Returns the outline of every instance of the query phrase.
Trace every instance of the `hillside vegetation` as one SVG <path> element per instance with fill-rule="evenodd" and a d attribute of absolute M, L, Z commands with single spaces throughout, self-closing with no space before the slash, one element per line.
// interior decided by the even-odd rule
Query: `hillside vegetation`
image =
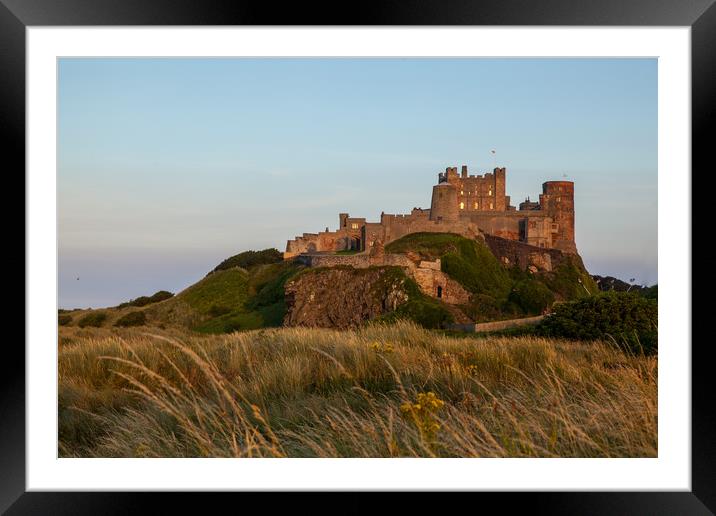
<path fill-rule="evenodd" d="M 59 356 L 59 453 L 61 457 L 657 457 L 657 358 L 627 355 L 604 341 L 582 343 L 535 337 L 450 338 L 406 322 L 393 325 L 373 324 L 351 331 L 292 328 L 265 329 L 219 336 L 190 334 L 176 330 L 118 328 L 60 327 Z"/>
<path fill-rule="evenodd" d="M 258 251 L 249 250 L 233 256 L 223 261 L 213 269 L 213 272 L 230 269 L 238 267 L 246 269 L 259 265 L 278 263 L 283 260 L 283 254 L 275 248 L 271 248 Z"/>
<path fill-rule="evenodd" d="M 578 256 L 567 255 L 564 261 L 552 271 L 534 273 L 514 267 L 508 268 L 503 267 L 484 242 L 465 238 L 459 235 L 446 233 L 414 233 L 392 242 L 385 247 L 385 252 L 406 254 L 413 253 L 427 260 L 441 259 L 441 269 L 473 294 L 471 304 L 460 308 L 476 322 L 504 319 L 540 314 L 552 305 L 555 300 L 567 301 L 585 298 L 598 292 L 597 286 L 587 272 Z"/>
<path fill-rule="evenodd" d="M 177 300 L 186 304 L 203 318 L 191 327 L 197 331 L 207 333 L 223 333 L 227 332 L 277 326 L 281 325 L 286 309 L 284 298 L 284 285 L 286 281 L 304 267 L 290 262 L 283 262 L 272 264 L 255 266 L 248 271 L 240 268 L 220 270 L 211 274 L 177 295 Z"/>
<path fill-rule="evenodd" d="M 151 296 L 144 296 L 112 308 L 101 310 L 62 310 L 58 315 L 58 324 L 62 326 L 89 326 L 100 327 L 123 326 L 140 326 L 171 327 L 194 330 L 203 333 L 222 333 L 281 325 L 286 309 L 284 298 L 284 283 L 304 267 L 292 262 L 262 263 L 274 259 L 276 249 L 243 253 L 225 261 L 205 277 L 176 295 L 162 290 Z M 248 268 L 236 266 L 227 267 L 227 263 L 244 263 Z"/>
<path fill-rule="evenodd" d="M 638 293 L 616 292 L 607 292 L 572 303 L 562 303 L 556 306 L 554 312 L 534 329 L 540 335 L 582 340 L 589 340 L 610 338 L 629 352 L 643 354 L 656 354 L 658 345 L 658 309 L 656 301 L 644 297 Z"/>
<path fill-rule="evenodd" d="M 411 320 L 427 328 L 438 328 L 452 322 L 479 322 L 516 318 L 544 313 L 557 301 L 579 300 L 599 291 L 578 256 L 567 255 L 551 272 L 528 272 L 515 267 L 507 268 L 502 265 L 484 242 L 448 233 L 414 233 L 385 246 L 386 253 L 400 253 L 428 260 L 441 259 L 441 270 L 472 295 L 466 305 L 451 306 L 422 293 L 413 280 L 398 267 L 382 267 L 387 273 L 374 277 L 373 271 L 334 266 L 329 274 L 322 268 L 308 269 L 294 261 L 283 261 L 281 253 L 275 249 L 242 252 L 223 261 L 201 280 L 176 295 L 166 291 L 160 291 L 151 296 L 143 296 L 109 309 L 62 311 L 58 316 L 58 324 L 64 326 L 139 326 L 176 327 L 206 333 L 219 333 L 279 326 L 286 320 L 288 311 L 298 304 L 303 311 L 290 317 L 290 325 L 348 327 L 373 319 L 389 322 L 401 319 Z M 306 302 L 298 290 L 293 290 L 291 306 L 286 305 L 286 283 L 300 277 L 301 287 L 319 302 Z M 400 282 L 405 303 L 384 302 L 391 296 L 387 289 L 396 281 Z M 316 315 L 320 310 L 332 312 L 327 318 Z M 342 276 L 322 281 L 326 274 Z M 371 307 L 376 300 L 381 300 L 379 307 Z"/>

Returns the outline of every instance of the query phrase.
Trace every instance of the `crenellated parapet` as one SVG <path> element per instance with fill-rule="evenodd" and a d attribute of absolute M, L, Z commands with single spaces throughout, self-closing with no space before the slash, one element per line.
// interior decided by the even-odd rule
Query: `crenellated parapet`
<path fill-rule="evenodd" d="M 569 181 L 549 181 L 544 183 L 538 202 L 527 200 L 519 205 L 519 210 L 510 205 L 510 197 L 506 195 L 506 168 L 495 167 L 491 172 L 478 175 L 469 174 L 467 166 L 463 165 L 460 171 L 455 167 L 447 167 L 445 171 L 438 174 L 438 182 L 433 188 L 430 209 L 415 208 L 408 214 L 381 214 L 379 222 L 369 222 L 364 218 L 351 217 L 348 213 L 340 213 L 338 230 L 318 233 L 306 233 L 288 241 L 284 255 L 286 259 L 302 254 L 334 253 L 340 251 L 375 255 L 382 246 L 407 234 L 419 232 L 450 232 L 473 238 L 482 233 L 520 242 L 536 247 L 559 250 L 570 253 L 577 253 L 574 237 L 574 183 Z"/>

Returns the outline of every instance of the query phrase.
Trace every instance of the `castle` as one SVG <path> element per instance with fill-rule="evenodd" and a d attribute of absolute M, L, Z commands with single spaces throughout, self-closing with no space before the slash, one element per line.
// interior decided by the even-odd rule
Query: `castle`
<path fill-rule="evenodd" d="M 445 172 L 438 174 L 438 182 L 433 188 L 430 209 L 415 208 L 406 215 L 381 214 L 380 222 L 367 222 L 365 218 L 350 217 L 347 213 L 339 213 L 339 228 L 335 231 L 326 230 L 319 233 L 306 233 L 287 242 L 284 258 L 288 259 L 300 255 L 323 254 L 350 250 L 369 255 L 381 253 L 383 246 L 410 233 L 423 232 L 455 233 L 472 238 L 485 234 L 523 243 L 539 248 L 554 249 L 571 254 L 577 253 L 574 235 L 574 183 L 570 181 L 550 181 L 543 183 L 538 202 L 524 200 L 517 209 L 510 204 L 510 197 L 506 195 L 506 168 L 497 168 L 483 175 L 469 175 L 467 167 L 462 165 L 461 173 L 454 167 L 448 167 Z"/>

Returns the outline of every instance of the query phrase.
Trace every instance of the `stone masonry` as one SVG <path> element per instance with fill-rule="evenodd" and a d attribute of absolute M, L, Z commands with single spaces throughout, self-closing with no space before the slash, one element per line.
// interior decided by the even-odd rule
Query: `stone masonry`
<path fill-rule="evenodd" d="M 516 208 L 510 204 L 510 197 L 506 195 L 506 168 L 497 168 L 483 175 L 470 175 L 464 165 L 459 174 L 456 167 L 448 167 L 444 173 L 438 174 L 438 182 L 433 189 L 430 209 L 414 208 L 409 215 L 381 214 L 380 222 L 367 222 L 365 218 L 350 217 L 347 213 L 340 213 L 338 230 L 303 234 L 287 242 L 284 258 L 342 251 L 356 251 L 358 256 L 382 254 L 383 246 L 408 234 L 419 232 L 451 232 L 473 239 L 483 234 L 514 241 L 545 249 L 542 257 L 532 257 L 535 261 L 551 259 L 550 249 L 573 254 L 577 253 L 574 231 L 574 183 L 570 181 L 550 181 L 543 183 L 539 202 L 527 200 Z M 340 262 L 344 263 L 349 256 L 340 256 Z M 550 268 L 547 261 L 544 268 Z"/>

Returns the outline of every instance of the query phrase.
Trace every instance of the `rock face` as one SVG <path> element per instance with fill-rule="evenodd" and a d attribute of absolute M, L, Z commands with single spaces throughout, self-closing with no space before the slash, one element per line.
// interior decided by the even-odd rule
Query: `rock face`
<path fill-rule="evenodd" d="M 407 277 L 400 267 L 374 267 L 359 269 L 348 267 L 317 268 L 299 275 L 285 284 L 285 297 L 287 312 L 284 321 L 284 326 L 301 326 L 335 328 L 349 328 L 356 327 L 368 320 L 393 311 L 409 299 L 409 292 L 406 286 Z"/>
<path fill-rule="evenodd" d="M 489 235 L 485 235 L 485 242 L 493 253 L 504 266 L 508 267 L 516 265 L 525 270 L 548 272 L 552 271 L 565 260 L 565 253 L 557 249 L 539 248 L 525 243 Z"/>

